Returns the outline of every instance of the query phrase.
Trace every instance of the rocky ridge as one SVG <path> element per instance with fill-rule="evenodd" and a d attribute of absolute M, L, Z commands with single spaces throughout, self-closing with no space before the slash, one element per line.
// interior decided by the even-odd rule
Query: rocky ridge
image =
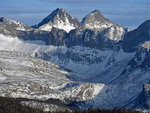
<path fill-rule="evenodd" d="M 150 69 L 149 63 L 150 33 L 150 25 L 148 20 L 142 24 L 135 30 L 128 32 L 127 29 L 123 28 L 107 19 L 97 10 L 93 11 L 84 18 L 81 24 L 62 9 L 57 9 L 40 23 L 36 26 L 32 27 L 3 18 L 0 19 L 0 50 L 6 50 L 1 52 L 0 56 L 1 60 L 1 90 L 2 96 L 30 98 L 45 100 L 50 98 L 59 99 L 63 102 L 69 101 L 68 106 L 81 109 L 94 107 L 103 108 L 114 108 L 119 107 L 119 108 L 142 109 L 150 109 L 147 105 L 148 99 L 147 86 L 142 84 L 147 84 L 150 79 L 149 73 Z M 67 31 L 58 26 L 60 25 L 65 25 L 68 21 L 74 28 Z M 48 25 L 52 27 L 48 30 L 42 29 L 42 27 Z M 42 60 L 30 58 L 30 56 L 42 59 Z M 18 26 L 24 27 L 24 29 L 18 29 Z M 138 96 L 146 92 L 145 96 Z M 144 100 L 140 104 L 139 100 Z M 23 55 L 28 53 L 29 56 Z M 8 27 L 14 28 L 12 30 Z M 19 53 L 13 52 L 18 51 Z M 46 80 L 50 81 L 45 82 Z M 36 80 L 36 82 L 32 82 Z"/>

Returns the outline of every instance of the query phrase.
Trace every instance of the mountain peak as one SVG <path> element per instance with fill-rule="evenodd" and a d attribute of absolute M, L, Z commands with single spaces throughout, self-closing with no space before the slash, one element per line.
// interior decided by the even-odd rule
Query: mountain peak
<path fill-rule="evenodd" d="M 7 22 L 7 19 L 3 17 L 1 17 L 0 20 L 0 22 Z"/>
<path fill-rule="evenodd" d="M 93 11 L 86 15 L 88 16 L 84 17 L 84 18 L 95 17 L 93 16 L 98 16 L 102 18 L 103 18 L 105 17 L 101 14 L 100 10 L 97 9 Z"/>
<path fill-rule="evenodd" d="M 91 12 L 91 14 L 95 13 L 93 14 L 97 13 L 100 13 L 101 14 L 100 10 L 97 9 Z"/>
<path fill-rule="evenodd" d="M 148 20 L 143 23 L 136 29 L 129 32 L 125 35 L 122 47 L 125 52 L 134 52 L 138 50 L 140 46 L 147 48 L 149 48 L 149 42 L 147 44 L 147 40 L 148 41 L 150 41 L 150 20 Z"/>
<path fill-rule="evenodd" d="M 13 23 L 16 24 L 20 22 L 17 21 L 8 19 L 4 17 L 1 17 L 0 20 L 0 22 L 3 22 L 11 24 Z"/>
<path fill-rule="evenodd" d="M 49 15 L 41 21 L 38 25 L 38 27 L 44 25 L 44 24 L 53 23 L 55 19 L 56 16 L 64 15 L 67 14 L 66 11 L 61 8 L 58 8 L 56 9 Z"/>
<path fill-rule="evenodd" d="M 58 8 L 52 12 L 49 16 L 53 15 L 54 16 L 58 15 L 56 14 L 60 15 L 67 14 L 67 13 L 64 9 L 60 8 Z"/>
<path fill-rule="evenodd" d="M 100 10 L 97 9 L 89 13 L 86 17 L 92 16 L 96 16 L 96 19 L 98 17 L 102 18 L 106 18 L 101 14 Z"/>
<path fill-rule="evenodd" d="M 150 24 L 150 20 L 146 20 L 143 24 Z"/>
<path fill-rule="evenodd" d="M 87 15 L 87 16 L 83 18 L 82 23 L 83 27 L 86 29 L 93 29 L 91 30 L 95 29 L 99 29 L 98 30 L 102 28 L 107 28 L 111 26 L 112 24 L 112 22 L 111 22 L 101 14 L 100 10 L 95 10 L 93 11 Z"/>
<path fill-rule="evenodd" d="M 150 29 L 150 20 L 148 20 L 146 21 L 139 26 L 138 28 L 146 28 L 147 30 Z"/>
<path fill-rule="evenodd" d="M 51 28 L 54 27 L 65 30 L 65 31 L 69 32 L 71 30 L 79 27 L 79 23 L 78 20 L 77 20 L 71 16 L 64 10 L 61 8 L 57 8 L 57 9 L 53 11 L 50 15 L 43 19 L 43 20 L 36 26 L 42 30 L 49 31 L 51 31 Z"/>
<path fill-rule="evenodd" d="M 62 12 L 67 12 L 65 10 L 61 8 L 57 8 L 57 9 L 53 11 Z"/>

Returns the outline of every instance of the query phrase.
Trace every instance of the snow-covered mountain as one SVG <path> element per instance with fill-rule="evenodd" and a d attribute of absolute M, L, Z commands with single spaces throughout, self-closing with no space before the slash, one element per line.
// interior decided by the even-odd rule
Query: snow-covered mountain
<path fill-rule="evenodd" d="M 79 23 L 78 20 L 69 15 L 66 11 L 61 8 L 57 8 L 57 9 L 53 11 L 50 15 L 43 19 L 39 24 L 34 26 L 35 27 L 37 27 L 42 30 L 51 31 L 52 27 L 54 27 L 65 30 L 67 32 L 68 32 L 73 29 L 75 29 L 79 27 Z"/>
<path fill-rule="evenodd" d="M 85 17 L 83 19 L 81 23 L 79 23 L 79 21 L 73 17 L 69 15 L 66 11 L 60 8 L 55 9 L 50 15 L 45 18 L 37 25 L 36 25 L 32 27 L 39 28 L 41 30 L 47 31 L 51 31 L 53 27 L 60 29 L 62 29 L 68 33 L 72 30 L 77 29 L 81 30 L 80 34 L 82 34 L 82 31 L 88 29 L 89 29 L 97 33 L 97 32 L 101 34 L 105 37 L 111 40 L 117 41 L 122 40 L 124 35 L 127 31 L 127 29 L 120 26 L 114 23 L 107 19 L 101 14 L 99 10 L 95 10 L 89 14 Z"/>
<path fill-rule="evenodd" d="M 104 36 L 105 36 L 110 39 L 113 40 L 118 41 L 122 39 L 123 38 L 122 36 L 127 32 L 126 29 L 112 22 L 108 19 L 103 16 L 99 10 L 94 10 L 85 17 L 84 17 L 82 21 L 82 25 L 84 29 L 89 29 L 98 31 L 102 31 L 105 30 Z"/>
<path fill-rule="evenodd" d="M 83 18 L 82 22 L 81 22 L 85 30 L 86 29 L 105 29 L 113 25 L 113 23 L 109 20 L 104 17 L 99 10 L 95 10 L 93 11 L 87 15 L 87 16 Z"/>
<path fill-rule="evenodd" d="M 0 23 L 1 25 L 0 26 L 2 30 L 2 28 L 6 30 L 11 28 L 12 29 L 24 31 L 31 29 L 31 27 L 29 27 L 29 26 L 17 21 L 12 20 L 4 18 L 5 17 L 1 17 L 0 19 Z"/>
<path fill-rule="evenodd" d="M 7 19 L 3 17 L 1 17 L 0 20 L 0 33 L 6 35 L 16 36 L 16 34 L 20 31 L 27 31 L 33 29 L 30 27 L 29 26 L 17 21 Z"/>
<path fill-rule="evenodd" d="M 81 24 L 74 18 L 70 16 L 67 12 L 62 9 L 59 8 L 54 11 L 47 17 L 41 22 L 36 26 L 37 28 L 32 28 L 19 22 L 13 21 L 15 24 L 11 24 L 10 27 L 2 27 L 9 25 L 6 23 L 12 23 L 12 21 L 10 22 L 6 21 L 5 23 L 5 20 L 9 20 L 7 19 L 3 19 L 4 21 L 1 21 L 1 28 L 2 34 L 6 35 L 9 35 L 14 37 L 18 37 L 25 40 L 38 40 L 43 41 L 47 44 L 49 45 L 60 46 L 65 46 L 69 47 L 73 46 L 80 45 L 87 47 L 92 47 L 102 49 L 111 48 L 112 50 L 112 46 L 120 40 L 122 40 L 124 38 L 124 34 L 127 32 L 125 28 L 118 26 L 118 25 L 111 22 L 103 17 L 98 10 L 97 10 L 92 13 L 97 13 L 93 15 L 91 14 L 90 18 L 84 18 L 85 22 L 82 23 L 84 24 Z M 95 26 L 95 29 L 93 29 L 85 28 L 84 25 L 85 24 L 87 19 L 89 20 L 91 17 L 96 18 L 98 14 L 98 18 L 99 17 L 97 21 L 100 23 L 98 30 Z M 74 26 L 74 29 L 70 29 L 67 33 L 65 30 L 65 26 L 67 25 L 67 22 L 72 25 Z M 47 26 L 51 26 L 51 29 L 49 30 L 42 30 L 39 28 L 46 25 Z M 63 23 L 63 29 L 57 26 L 57 25 L 61 25 L 59 22 L 61 21 L 66 22 L 64 25 Z M 110 26 L 102 28 L 103 26 L 102 24 L 106 24 L 106 20 L 107 20 Z M 27 29 L 21 30 L 23 29 L 18 30 L 18 26 L 22 26 L 23 27 Z M 105 20 L 105 21 L 104 22 L 101 20 Z"/>
<path fill-rule="evenodd" d="M 116 108 L 146 109 L 143 103 L 149 100 L 144 100 L 142 104 L 138 101 L 143 99 L 141 98 L 148 99 L 146 94 L 145 97 L 141 96 L 141 95 L 146 92 L 143 88 L 144 84 L 149 82 L 150 78 L 149 74 L 150 68 L 150 26 L 149 21 L 145 22 L 136 29 L 129 32 L 125 29 L 107 19 L 97 10 L 94 11 L 84 18 L 81 24 L 73 18 L 62 9 L 56 9 L 53 13 L 46 18 L 35 28 L 28 27 L 23 30 L 18 30 L 17 26 L 21 26 L 12 21 L 15 27 L 12 27 L 13 32 L 6 26 L 10 25 L 7 19 L 2 18 L 0 22 L 0 70 L 1 96 L 20 97 L 25 98 L 36 99 L 45 101 L 51 98 L 59 100 L 71 108 L 89 108 L 93 107 L 104 108 Z M 68 20 L 74 28 L 67 32 L 58 26 L 63 24 L 58 23 L 59 19 L 64 22 L 63 27 Z M 41 27 L 47 25 L 51 26 L 50 31 L 41 30 Z M 43 110 L 49 110 L 46 106 L 50 105 L 47 103 L 43 104 Z M 26 101 L 26 104 L 34 106 L 36 104 Z M 42 103 L 35 102 L 39 105 Z M 10 33 L 6 33 L 7 30 Z"/>

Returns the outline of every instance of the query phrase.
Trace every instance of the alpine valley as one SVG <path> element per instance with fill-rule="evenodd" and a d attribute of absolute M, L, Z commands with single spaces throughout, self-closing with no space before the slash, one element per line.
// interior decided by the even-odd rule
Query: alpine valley
<path fill-rule="evenodd" d="M 147 20 L 136 29 L 131 31 L 110 21 L 110 20 L 104 17 L 99 10 L 95 10 L 84 17 L 82 21 L 78 21 L 75 17 L 70 16 L 64 9 L 58 8 L 46 17 L 38 24 L 33 26 L 29 26 L 22 23 L 4 18 L 5 17 L 0 18 L 0 96 L 6 97 L 17 98 L 21 99 L 21 104 L 35 108 L 39 108 L 45 111 L 52 111 L 70 109 L 68 110 L 76 109 L 99 108 L 105 108 L 109 109 L 116 108 L 122 108 L 146 111 L 148 112 L 150 108 L 150 29 L 150 20 Z"/>

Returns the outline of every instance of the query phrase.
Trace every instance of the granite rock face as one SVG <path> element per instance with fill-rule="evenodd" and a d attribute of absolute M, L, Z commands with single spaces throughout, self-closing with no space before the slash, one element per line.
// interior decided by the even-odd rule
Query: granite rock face
<path fill-rule="evenodd" d="M 122 46 L 124 51 L 129 52 L 133 52 L 138 50 L 138 49 L 141 45 L 142 44 L 146 41 L 149 41 L 150 39 L 150 20 L 145 21 L 143 24 L 142 24 L 136 29 L 127 33 L 124 37 L 123 44 Z"/>
<path fill-rule="evenodd" d="M 10 35 L 14 37 L 17 36 L 18 32 L 21 31 L 27 31 L 33 29 L 27 25 L 23 24 L 23 23 L 11 20 L 7 19 L 3 17 L 1 17 L 0 20 L 0 33 L 6 35 Z"/>
<path fill-rule="evenodd" d="M 138 97 L 136 101 L 136 107 L 135 105 L 136 108 L 145 109 L 150 109 L 150 84 L 148 83 L 147 83 L 143 85 L 143 89 L 139 96 Z"/>

